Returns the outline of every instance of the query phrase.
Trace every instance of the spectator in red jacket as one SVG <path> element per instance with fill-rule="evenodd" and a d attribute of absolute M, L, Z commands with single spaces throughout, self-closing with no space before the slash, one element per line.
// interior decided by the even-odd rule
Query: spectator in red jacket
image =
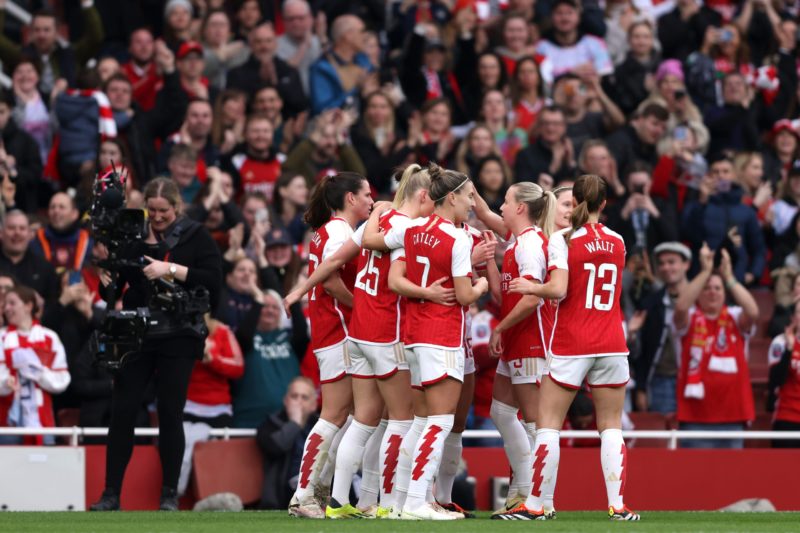
<path fill-rule="evenodd" d="M 208 441 L 211 428 L 231 427 L 233 419 L 233 413 L 229 380 L 239 379 L 244 371 L 244 360 L 238 343 L 232 331 L 223 323 L 207 315 L 206 320 L 209 332 L 205 342 L 204 359 L 195 363 L 188 389 L 187 400 L 184 409 L 184 430 L 186 437 L 186 443 L 178 486 L 178 493 L 183 494 L 187 487 L 191 471 L 193 448 L 196 443 Z"/>

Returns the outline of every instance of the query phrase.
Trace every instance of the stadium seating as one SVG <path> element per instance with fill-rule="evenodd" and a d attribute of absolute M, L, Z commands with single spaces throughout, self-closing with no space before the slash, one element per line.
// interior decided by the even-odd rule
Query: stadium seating
<path fill-rule="evenodd" d="M 197 500 L 201 500 L 213 494 L 224 492 L 231 492 L 237 494 L 244 504 L 254 504 L 260 500 L 263 486 L 263 466 L 261 453 L 254 439 L 244 438 L 240 439 L 208 441 L 195 444 L 193 466 L 194 492 Z"/>

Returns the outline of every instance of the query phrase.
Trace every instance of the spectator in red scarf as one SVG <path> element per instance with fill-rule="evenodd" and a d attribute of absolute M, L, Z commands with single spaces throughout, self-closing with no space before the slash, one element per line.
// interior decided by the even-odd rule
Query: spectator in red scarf
<path fill-rule="evenodd" d="M 755 323 L 759 315 L 758 306 L 753 297 L 734 275 L 730 256 L 725 248 L 719 251 L 719 266 L 715 271 L 715 254 L 705 244 L 699 252 L 701 271 L 677 298 L 672 322 L 682 341 L 681 362 L 677 385 L 678 403 L 677 419 L 682 430 L 728 431 L 744 429 L 746 424 L 754 419 L 754 403 L 746 355 L 749 338 L 755 333 Z M 742 448 L 743 439 L 716 439 L 684 440 L 681 445 L 688 448 Z M 736 305 L 726 306 L 726 288 Z"/>
<path fill-rule="evenodd" d="M 131 59 L 122 66 L 122 70 L 130 81 L 133 88 L 133 99 L 143 111 L 149 111 L 155 106 L 156 96 L 162 82 L 161 74 L 155 61 L 155 40 L 150 30 L 146 28 L 141 28 L 131 32 L 128 49 Z"/>
<path fill-rule="evenodd" d="M 64 347 L 56 334 L 38 323 L 34 317 L 37 312 L 36 293 L 28 287 L 16 287 L 6 294 L 3 309 L 8 325 L 2 336 L 2 348 L 0 364 L 0 426 L 35 427 L 55 427 L 55 421 L 51 395 L 63 392 L 71 382 Z M 53 444 L 54 440 L 52 436 L 48 439 L 36 438 L 37 443 Z M 5 441 L 23 443 L 22 437 Z"/>

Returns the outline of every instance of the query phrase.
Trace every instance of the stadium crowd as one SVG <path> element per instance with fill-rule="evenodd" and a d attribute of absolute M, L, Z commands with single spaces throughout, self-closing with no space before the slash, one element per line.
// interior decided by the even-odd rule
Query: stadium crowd
<path fill-rule="evenodd" d="M 322 177 L 347 170 L 367 177 L 375 200 L 393 198 L 396 168 L 433 163 L 469 174 L 489 210 L 498 212 L 510 184 L 531 180 L 548 190 L 569 186 L 580 173 L 599 174 L 610 190 L 604 223 L 623 236 L 627 250 L 623 300 L 630 356 L 629 411 L 662 413 L 686 429 L 740 429 L 762 419 L 778 430 L 800 430 L 800 113 L 797 5 L 779 0 L 408 0 L 320 1 L 292 0 L 16 1 L 34 14 L 28 25 L 15 19 L 0 0 L 0 59 L 8 84 L 0 93 L 0 216 L 0 321 L 0 426 L 109 425 L 113 375 L 95 364 L 87 341 L 107 310 L 99 294 L 98 250 L 88 229 L 86 215 L 96 174 L 113 164 L 127 168 L 128 207 L 142 207 L 145 183 L 166 176 L 178 185 L 185 215 L 205 224 L 225 258 L 225 288 L 210 318 L 204 358 L 195 364 L 185 410 L 187 443 L 207 439 L 209 427 L 256 428 L 271 476 L 294 476 L 305 437 L 316 419 L 314 383 L 320 381 L 302 301 L 283 312 L 282 298 L 305 276 L 312 233 L 302 217 L 311 192 Z M 473 340 L 478 369 L 470 427 L 488 429 L 495 367 L 488 346 L 500 307 L 486 296 L 473 309 Z M 593 428 L 591 412 L 576 400 L 569 427 Z M 153 390 L 140 407 L 139 425 L 151 424 Z M 692 446 L 742 446 L 742 441 L 687 441 Z M 722 249 L 730 255 L 730 269 L 719 268 Z"/>

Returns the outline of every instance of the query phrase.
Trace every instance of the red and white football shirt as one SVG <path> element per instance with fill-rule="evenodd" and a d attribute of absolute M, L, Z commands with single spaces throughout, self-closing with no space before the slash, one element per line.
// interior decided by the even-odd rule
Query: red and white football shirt
<path fill-rule="evenodd" d="M 432 215 L 426 224 L 411 227 L 405 233 L 404 245 L 406 266 L 406 277 L 415 284 L 424 287 L 441 278 L 447 278 L 442 287 L 454 288 L 453 278 L 472 276 L 471 253 L 472 247 L 471 242 L 464 231 L 441 217 Z M 407 307 L 407 336 L 406 343 L 408 347 L 423 346 L 450 349 L 462 348 L 464 342 L 465 328 L 464 308 L 458 305 L 446 306 L 431 302 L 409 299 Z"/>
<path fill-rule="evenodd" d="M 521 300 L 522 294 L 508 292 L 511 280 L 521 277 L 543 283 L 547 275 L 547 239 L 539 228 L 529 227 L 521 232 L 514 243 L 505 251 L 503 262 L 501 288 L 502 294 L 501 317 L 505 318 Z M 539 316 L 539 309 L 501 334 L 504 347 L 502 358 L 505 362 L 514 359 L 534 357 L 544 358 L 546 356 L 544 338 Z"/>
<path fill-rule="evenodd" d="M 353 340 L 368 344 L 393 344 L 400 341 L 401 323 L 401 298 L 388 287 L 388 277 L 391 264 L 391 256 L 389 252 L 374 251 L 362 249 L 358 262 L 358 272 L 355 279 L 353 311 L 349 327 L 349 335 Z M 395 225 L 407 226 L 410 219 L 398 211 L 392 209 L 382 215 L 379 224 L 380 231 L 386 235 Z M 365 224 L 353 234 L 352 240 L 361 247 Z"/>
<path fill-rule="evenodd" d="M 335 346 L 343 342 L 347 336 L 347 325 L 350 320 L 351 308 L 339 302 L 327 293 L 322 286 L 318 285 L 309 291 L 309 314 L 311 325 L 311 344 L 314 352 Z M 311 275 L 320 263 L 335 253 L 353 235 L 353 229 L 344 219 L 336 217 L 317 230 L 312 239 L 309 248 L 309 275 Z M 357 264 L 354 260 L 342 266 L 340 273 L 344 285 L 352 290 L 355 280 Z"/>
<path fill-rule="evenodd" d="M 569 229 L 559 231 L 551 236 L 548 246 L 549 270 L 567 270 L 569 275 L 568 288 L 565 297 L 558 303 L 551 345 L 552 355 L 584 357 L 629 355 L 622 324 L 622 312 L 620 302 L 622 290 L 622 278 L 625 262 L 625 245 L 621 236 L 599 223 L 587 223 L 572 234 L 568 244 L 565 237 Z"/>
<path fill-rule="evenodd" d="M 251 157 L 245 153 L 240 153 L 233 156 L 231 160 L 233 165 L 239 174 L 239 181 L 238 186 L 241 194 L 247 194 L 257 192 L 263 193 L 270 202 L 273 197 L 275 184 L 281 172 L 281 165 L 282 161 L 277 157 L 271 157 L 267 159 L 259 159 Z"/>

